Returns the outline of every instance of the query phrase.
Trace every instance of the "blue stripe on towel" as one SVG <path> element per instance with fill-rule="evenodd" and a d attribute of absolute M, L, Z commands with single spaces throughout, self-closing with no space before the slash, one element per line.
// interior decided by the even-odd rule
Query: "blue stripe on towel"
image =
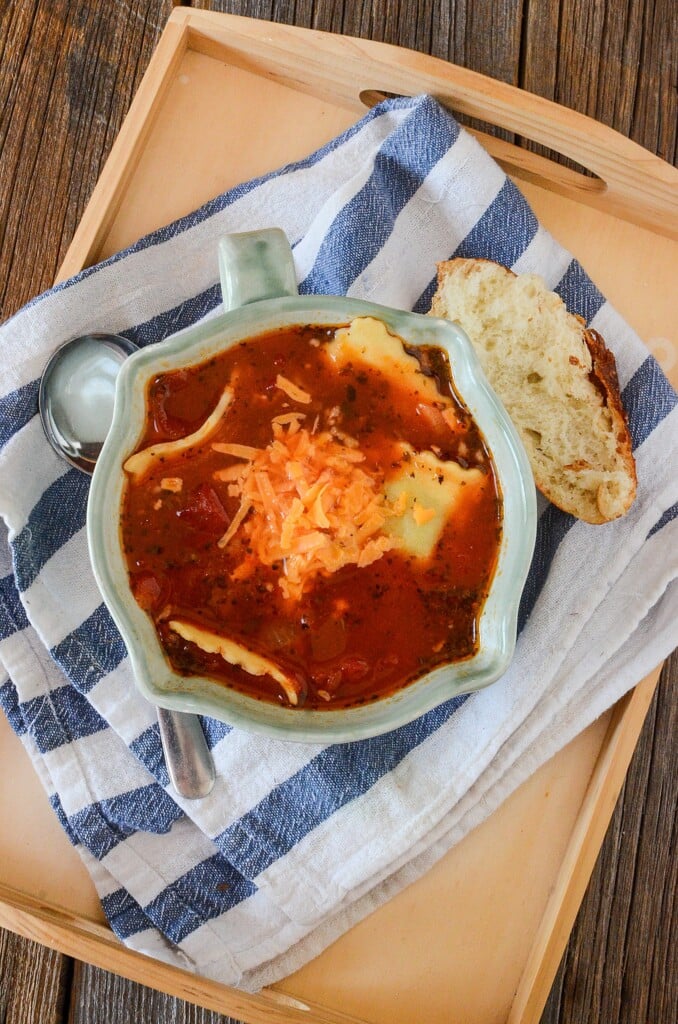
<path fill-rule="evenodd" d="M 170 336 L 193 325 L 222 303 L 221 285 L 215 285 L 184 301 L 171 309 L 164 311 L 142 324 L 124 331 L 124 336 L 140 347 L 161 341 Z"/>
<path fill-rule="evenodd" d="M 627 411 L 634 449 L 640 447 L 662 420 L 673 411 L 678 403 L 678 397 L 654 358 L 649 356 L 636 371 L 624 389 L 622 395 L 624 407 Z"/>
<path fill-rule="evenodd" d="M 507 178 L 496 197 L 470 232 L 454 251 L 454 256 L 492 259 L 509 267 L 513 265 L 526 249 L 538 231 L 539 225 L 537 219 L 523 196 L 511 180 Z"/>
<path fill-rule="evenodd" d="M 40 752 L 44 754 L 76 739 L 83 738 L 107 728 L 107 724 L 86 698 L 77 691 L 74 686 L 67 684 L 41 696 L 35 697 L 21 703 L 21 712 L 27 728 L 33 737 Z"/>
<path fill-rule="evenodd" d="M 130 749 L 162 786 L 168 786 L 170 781 L 163 755 L 158 724 L 154 723 L 139 734 L 129 745 Z M 232 731 L 232 727 L 211 717 L 201 717 L 201 723 L 208 747 L 211 750 L 227 735 Z"/>
<path fill-rule="evenodd" d="M 232 731 L 232 727 L 227 724 L 208 717 L 201 718 L 203 730 L 209 749 L 211 750 Z"/>
<path fill-rule="evenodd" d="M 449 259 L 457 257 L 493 259 L 511 267 L 530 244 L 539 227 L 538 222 L 526 201 L 513 183 L 507 178 L 491 204 L 484 212 L 470 233 L 450 255 Z M 415 312 L 424 314 L 429 310 L 437 285 L 437 278 L 433 277 L 413 307 Z"/>
<path fill-rule="evenodd" d="M 27 523 L 12 542 L 17 583 L 20 592 L 26 591 L 52 556 L 85 525 L 87 497 L 89 490 L 89 477 L 73 467 L 48 487 L 30 513 Z"/>
<path fill-rule="evenodd" d="M 0 706 L 5 714 L 11 727 L 17 736 L 21 737 L 27 732 L 26 727 L 21 710 L 15 685 L 11 679 L 7 679 L 0 687 Z"/>
<path fill-rule="evenodd" d="M 98 859 L 102 859 L 121 842 L 138 831 L 156 834 L 166 834 L 183 813 L 172 797 L 158 783 L 151 783 L 146 786 L 92 804 L 70 816 L 70 825 L 83 845 Z"/>
<path fill-rule="evenodd" d="M 116 669 L 127 654 L 125 646 L 106 606 L 102 603 L 82 624 L 51 650 L 50 654 L 81 693 L 87 693 L 106 675 Z"/>
<path fill-rule="evenodd" d="M 575 518 L 552 505 L 548 505 L 538 520 L 533 558 L 520 602 L 518 618 L 518 632 L 522 631 L 546 582 L 554 559 L 560 545 L 575 522 Z"/>
<path fill-rule="evenodd" d="M 465 696 L 448 701 L 411 723 L 387 734 L 355 743 L 339 744 L 326 748 L 293 776 L 272 790 L 259 804 L 215 838 L 216 845 L 245 876 L 253 878 L 286 853 L 309 832 L 350 801 L 364 794 L 380 779 L 398 766 L 409 753 L 443 725 L 465 701 Z M 295 807 L 295 814 L 290 816 L 289 807 Z"/>
<path fill-rule="evenodd" d="M 0 609 L 2 613 L 0 620 L 0 641 L 4 640 L 15 633 L 28 627 L 29 623 L 23 605 L 21 604 L 13 575 L 9 575 L 0 579 Z"/>
<path fill-rule="evenodd" d="M 168 786 L 170 782 L 169 774 L 166 767 L 163 755 L 158 723 L 154 724 L 146 729 L 129 744 L 130 749 L 162 786 Z"/>
<path fill-rule="evenodd" d="M 72 845 L 79 846 L 79 839 L 72 827 L 58 794 L 55 793 L 50 796 L 49 801 L 62 827 L 66 833 Z"/>
<path fill-rule="evenodd" d="M 172 941 L 179 943 L 189 934 L 207 922 L 217 917 L 251 896 L 257 891 L 255 885 L 245 878 L 220 855 L 215 854 L 169 885 L 153 900 L 144 907 L 144 911 Z"/>
<path fill-rule="evenodd" d="M 332 294 L 343 295 L 380 251 L 390 235 L 397 217 L 418 189 L 429 172 L 448 151 L 459 135 L 459 126 L 438 105 L 427 99 L 422 105 L 422 114 L 431 120 L 431 133 L 424 141 L 429 144 L 423 146 L 417 119 L 408 118 L 387 138 L 376 156 L 372 173 L 363 187 L 339 212 L 319 248 L 314 266 L 299 287 L 300 293 Z M 365 231 L 365 223 L 369 223 L 371 230 Z"/>
<path fill-rule="evenodd" d="M 105 915 L 118 938 L 124 941 L 132 936 L 152 927 L 152 922 L 147 918 L 138 902 L 124 889 L 119 889 L 102 897 L 101 902 Z"/>
<path fill-rule="evenodd" d="M 584 318 L 588 325 L 606 301 L 604 297 L 586 274 L 581 265 L 573 259 L 567 270 L 554 290 L 561 298 L 569 311 Z"/>
<path fill-rule="evenodd" d="M 215 854 L 169 885 L 143 908 L 124 888 L 102 897 L 102 907 L 115 932 L 123 941 L 153 925 L 161 929 L 174 942 L 180 942 L 193 931 L 224 913 L 256 892 L 256 887 L 224 860 L 219 854 Z"/>
<path fill-rule="evenodd" d="M 678 504 L 675 504 L 664 513 L 657 522 L 648 535 L 648 539 L 657 533 L 671 522 L 678 518 Z"/>
<path fill-rule="evenodd" d="M 13 435 L 25 426 L 38 411 L 38 396 L 39 384 L 37 380 L 29 383 L 16 390 L 11 392 L 0 399 L 0 449 L 4 447 Z"/>

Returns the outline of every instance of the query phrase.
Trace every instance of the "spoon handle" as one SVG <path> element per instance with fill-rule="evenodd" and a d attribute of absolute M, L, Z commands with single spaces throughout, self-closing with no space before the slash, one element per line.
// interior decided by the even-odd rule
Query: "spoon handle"
<path fill-rule="evenodd" d="M 206 796 L 212 789 L 215 779 L 214 764 L 197 715 L 184 713 L 158 708 L 157 713 L 161 739 L 166 763 L 172 784 L 179 795 L 187 799 L 196 799 Z"/>

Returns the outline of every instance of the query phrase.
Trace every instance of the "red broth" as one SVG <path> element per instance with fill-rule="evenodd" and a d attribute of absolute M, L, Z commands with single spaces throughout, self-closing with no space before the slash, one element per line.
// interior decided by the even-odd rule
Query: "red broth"
<path fill-rule="evenodd" d="M 496 567 L 502 522 L 502 501 L 494 466 L 483 437 L 453 388 L 446 355 L 439 349 L 414 350 L 427 376 L 435 380 L 441 403 L 453 408 L 458 428 L 452 430 L 435 405 L 426 411 L 408 389 L 375 369 L 357 362 L 336 369 L 324 352 L 336 329 L 303 326 L 276 331 L 241 343 L 202 364 L 157 376 L 148 386 L 146 426 L 137 451 L 191 434 L 208 418 L 229 382 L 234 395 L 216 430 L 203 443 L 156 460 L 139 481 L 129 474 L 121 511 L 121 535 L 133 594 L 153 621 L 169 662 L 179 674 L 206 676 L 257 699 L 290 706 L 289 694 L 268 674 L 255 675 L 179 635 L 169 624 L 178 619 L 229 639 L 275 664 L 296 684 L 296 706 L 323 710 L 364 704 L 388 696 L 437 666 L 470 658 L 478 648 L 478 620 Z M 346 564 L 333 571 L 317 571 L 304 580 L 301 593 L 285 593 L 285 561 L 262 564 L 247 533 L 248 516 L 222 547 L 242 499 L 233 480 L 217 478 L 228 467 L 243 465 L 243 459 L 214 450 L 213 444 L 239 444 L 263 450 L 272 443 L 272 419 L 296 411 L 308 435 L 325 434 L 360 454 L 359 469 L 370 476 L 378 493 L 395 465 L 394 444 L 404 440 L 415 450 L 433 452 L 442 460 L 480 471 L 449 517 L 430 557 L 420 558 L 398 548 L 387 549 L 368 565 Z M 281 376 L 307 394 L 302 404 L 280 387 Z"/>

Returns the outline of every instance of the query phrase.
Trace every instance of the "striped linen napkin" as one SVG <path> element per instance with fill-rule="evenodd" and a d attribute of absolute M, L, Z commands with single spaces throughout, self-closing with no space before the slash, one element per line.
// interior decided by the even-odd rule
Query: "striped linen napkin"
<path fill-rule="evenodd" d="M 676 396 L 647 350 L 570 256 L 541 228 L 522 196 L 483 149 L 431 98 L 388 100 L 310 158 L 233 189 L 193 213 L 32 301 L 0 329 L 0 510 L 5 526 L 0 585 L 0 702 L 45 785 L 55 812 L 90 871 L 114 931 L 128 946 L 226 983 L 254 990 L 289 973 L 423 872 L 492 811 L 533 771 L 605 710 L 674 648 L 678 637 L 678 460 Z M 207 718 L 203 723 L 219 774 L 211 796 L 194 803 L 177 800 L 168 782 L 154 711 L 135 691 L 126 650 L 99 596 L 89 565 L 84 525 L 89 479 L 57 459 L 43 437 L 37 413 L 37 380 L 48 355 L 62 340 L 92 330 L 113 331 L 145 346 L 220 311 L 216 241 L 227 231 L 282 226 L 292 243 L 301 293 L 347 294 L 423 313 L 430 306 L 436 262 L 456 255 L 493 258 L 520 271 L 538 271 L 568 304 L 601 331 L 614 351 L 633 436 L 639 479 L 638 498 L 626 518 L 604 526 L 588 526 L 541 502 L 535 557 L 522 602 L 516 657 L 503 679 L 480 693 L 446 703 L 406 727 L 370 741 L 324 747 L 264 740 Z"/>

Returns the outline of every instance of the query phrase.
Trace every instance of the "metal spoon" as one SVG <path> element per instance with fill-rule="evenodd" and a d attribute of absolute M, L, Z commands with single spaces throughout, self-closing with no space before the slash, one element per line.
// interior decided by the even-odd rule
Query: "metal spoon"
<path fill-rule="evenodd" d="M 56 452 L 79 470 L 91 475 L 112 421 L 116 378 L 119 370 L 126 357 L 136 350 L 136 346 L 124 337 L 100 332 L 73 338 L 56 350 L 46 365 L 40 382 L 38 402 L 42 424 L 48 440 Z M 157 713 L 164 756 L 172 784 L 178 794 L 187 799 L 204 797 L 211 791 L 215 778 L 214 765 L 197 715 L 157 708 Z"/>

